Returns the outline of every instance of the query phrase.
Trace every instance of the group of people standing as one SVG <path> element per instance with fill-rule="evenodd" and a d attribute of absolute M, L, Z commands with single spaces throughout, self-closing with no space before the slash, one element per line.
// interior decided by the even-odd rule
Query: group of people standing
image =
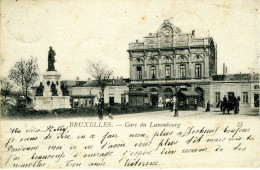
<path fill-rule="evenodd" d="M 98 112 L 99 120 L 103 120 L 104 105 L 104 102 L 102 102 L 102 99 L 99 99 L 98 108 Z M 112 108 L 110 104 L 108 104 L 107 111 L 108 115 L 110 119 L 113 119 L 112 114 Z"/>

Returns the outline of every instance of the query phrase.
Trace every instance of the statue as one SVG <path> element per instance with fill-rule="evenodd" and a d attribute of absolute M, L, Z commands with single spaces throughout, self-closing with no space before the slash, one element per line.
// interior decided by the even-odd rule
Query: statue
<path fill-rule="evenodd" d="M 52 81 L 51 88 L 52 96 L 58 96 L 56 86 Z"/>
<path fill-rule="evenodd" d="M 36 94 L 36 96 L 43 96 L 43 93 L 44 87 L 42 83 L 41 81 L 39 87 L 37 87 Z"/>
<path fill-rule="evenodd" d="M 63 83 L 62 83 L 60 87 L 62 92 L 62 96 L 69 96 L 68 86 Z"/>
<path fill-rule="evenodd" d="M 48 53 L 48 67 L 47 71 L 55 71 L 55 66 L 54 65 L 55 61 L 55 57 L 54 57 L 56 54 L 54 50 L 53 50 L 51 46 L 50 49 Z"/>

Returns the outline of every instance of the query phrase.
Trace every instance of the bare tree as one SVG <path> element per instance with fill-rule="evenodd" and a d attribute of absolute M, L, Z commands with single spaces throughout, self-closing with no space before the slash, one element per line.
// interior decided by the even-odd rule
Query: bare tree
<path fill-rule="evenodd" d="M 22 89 L 22 92 L 23 94 L 26 98 L 27 100 L 28 95 L 28 91 L 31 86 L 38 80 L 39 76 L 39 67 L 37 62 L 37 58 L 31 57 L 30 59 L 26 60 L 21 59 L 20 61 L 16 62 L 14 66 L 11 69 L 9 73 L 9 76 L 10 80 L 14 81 L 15 84 Z"/>
<path fill-rule="evenodd" d="M 9 95 L 13 87 L 13 84 L 7 79 L 9 78 L 4 77 L 1 81 L 1 95 L 4 96 L 5 100 L 6 100 L 7 95 Z"/>
<path fill-rule="evenodd" d="M 106 87 L 109 83 L 110 81 L 109 77 L 113 74 L 113 71 L 108 69 L 101 61 L 94 62 L 90 61 L 88 61 L 88 70 L 91 75 L 95 80 L 97 86 L 100 87 L 101 91 L 101 98 L 103 103 L 104 97 L 104 91 Z"/>

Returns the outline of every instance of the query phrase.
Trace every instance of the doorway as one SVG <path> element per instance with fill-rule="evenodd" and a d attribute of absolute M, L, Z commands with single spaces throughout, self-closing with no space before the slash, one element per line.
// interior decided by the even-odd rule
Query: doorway
<path fill-rule="evenodd" d="M 152 106 L 157 106 L 158 104 L 158 90 L 154 88 L 150 90 L 152 91 L 151 92 L 150 97 Z"/>

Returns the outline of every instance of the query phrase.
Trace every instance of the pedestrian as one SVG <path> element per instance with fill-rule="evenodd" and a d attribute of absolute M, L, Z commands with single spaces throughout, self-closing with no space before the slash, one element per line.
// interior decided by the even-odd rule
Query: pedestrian
<path fill-rule="evenodd" d="M 108 115 L 110 119 L 113 119 L 112 114 L 112 108 L 110 104 L 108 104 L 108 108 L 107 109 Z"/>
<path fill-rule="evenodd" d="M 224 104 L 225 103 L 227 102 L 227 98 L 226 95 L 224 95 L 223 100 Z"/>
<path fill-rule="evenodd" d="M 170 103 L 170 110 L 172 113 L 173 109 L 173 100 L 171 100 Z"/>
<path fill-rule="evenodd" d="M 98 108 L 98 112 L 99 120 L 103 120 L 103 110 L 102 103 L 101 99 L 99 99 Z"/>
<path fill-rule="evenodd" d="M 239 95 L 236 99 L 234 112 L 236 113 L 234 114 L 238 114 L 239 112 L 239 106 L 240 98 Z"/>
<path fill-rule="evenodd" d="M 210 104 L 208 100 L 206 110 L 204 111 L 209 112 L 210 110 Z"/>

